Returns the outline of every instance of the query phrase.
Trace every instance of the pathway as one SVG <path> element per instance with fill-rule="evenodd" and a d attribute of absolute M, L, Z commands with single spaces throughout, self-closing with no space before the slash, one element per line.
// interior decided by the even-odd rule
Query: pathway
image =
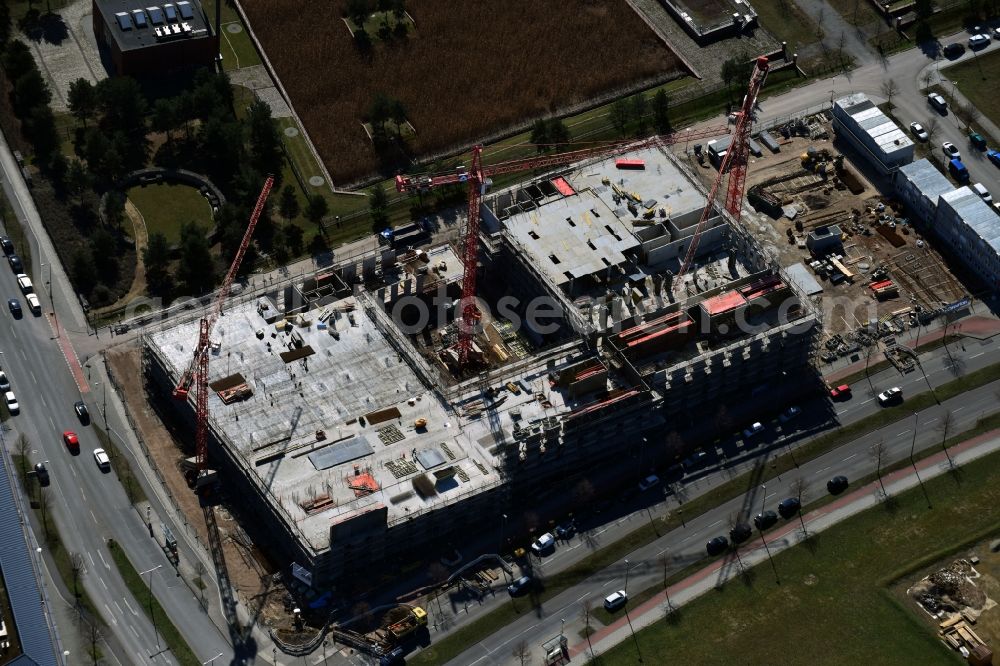
<path fill-rule="evenodd" d="M 145 270 L 143 252 L 148 244 L 148 231 L 141 213 L 130 200 L 126 199 L 125 206 L 125 212 L 133 227 L 133 238 L 135 243 L 136 263 L 134 278 L 128 292 L 112 304 L 94 311 L 95 317 L 99 317 L 102 313 L 112 312 L 129 304 L 145 295 L 147 285 L 145 275 Z"/>

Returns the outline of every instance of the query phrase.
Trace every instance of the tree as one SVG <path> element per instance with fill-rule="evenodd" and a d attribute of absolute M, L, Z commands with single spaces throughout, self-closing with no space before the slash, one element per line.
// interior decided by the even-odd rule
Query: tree
<path fill-rule="evenodd" d="M 18 459 L 22 480 L 26 482 L 28 477 L 27 476 L 29 461 L 28 455 L 31 449 L 31 443 L 28 437 L 23 434 L 19 434 L 15 442 L 15 449 Z"/>
<path fill-rule="evenodd" d="M 51 100 L 51 93 L 41 73 L 35 68 L 15 80 L 13 94 L 15 113 L 20 117 L 27 115 L 28 111 L 44 105 L 48 105 Z"/>
<path fill-rule="evenodd" d="M 936 134 L 937 134 L 940 128 L 940 120 L 936 117 L 932 116 L 927 119 L 923 126 L 928 136 L 928 142 L 932 143 Z"/>
<path fill-rule="evenodd" d="M 652 102 L 653 121 L 655 130 L 662 135 L 670 132 L 671 128 L 669 116 L 669 99 L 665 90 L 661 89 L 654 95 Z"/>
<path fill-rule="evenodd" d="M 104 198 L 104 205 L 102 210 L 106 223 L 109 227 L 120 228 L 125 209 L 125 195 L 118 191 L 109 191 Z"/>
<path fill-rule="evenodd" d="M 590 624 L 593 608 L 593 603 L 589 598 L 581 601 L 580 608 L 580 615 L 585 623 L 585 633 L 591 654 L 593 650 L 590 636 L 592 632 Z"/>
<path fill-rule="evenodd" d="M 274 174 L 276 181 L 280 178 L 283 162 L 282 143 L 276 126 L 273 120 L 270 105 L 258 100 L 248 107 L 247 122 L 249 129 L 249 141 L 252 164 L 257 171 L 264 174 Z"/>
<path fill-rule="evenodd" d="M 80 78 L 70 83 L 67 100 L 69 109 L 73 116 L 86 127 L 88 122 L 94 115 L 98 106 L 98 101 L 95 87 L 86 79 Z"/>
<path fill-rule="evenodd" d="M 883 81 L 881 88 L 882 93 L 886 98 L 890 113 L 893 107 L 892 100 L 900 91 L 899 87 L 895 80 L 890 78 Z"/>
<path fill-rule="evenodd" d="M 401 134 L 402 126 L 407 122 L 407 110 L 403 102 L 398 99 L 393 99 L 389 106 L 389 117 L 395 125 L 397 138 L 401 140 Z"/>
<path fill-rule="evenodd" d="M 285 242 L 291 255 L 296 257 L 302 254 L 303 250 L 303 245 L 304 233 L 301 227 L 293 224 L 287 224 L 282 229 Z"/>
<path fill-rule="evenodd" d="M 391 0 L 390 4 L 391 6 L 392 12 L 397 21 L 401 21 L 405 16 L 406 12 L 405 5 L 405 0 Z"/>
<path fill-rule="evenodd" d="M 970 101 L 968 102 L 957 105 L 957 114 L 966 126 L 966 130 L 971 130 L 971 126 L 975 123 L 977 123 L 981 117 L 981 112 L 975 104 Z"/>
<path fill-rule="evenodd" d="M 384 123 L 389 120 L 391 113 L 391 100 L 385 95 L 381 93 L 377 93 L 369 106 L 368 113 L 368 118 L 373 130 L 373 134 L 375 129 L 384 130 Z"/>
<path fill-rule="evenodd" d="M 176 98 L 161 98 L 156 101 L 154 105 L 151 120 L 152 130 L 165 134 L 167 145 L 171 145 L 172 141 L 172 131 L 177 128 L 179 121 L 179 106 Z"/>
<path fill-rule="evenodd" d="M 173 280 L 169 269 L 170 265 L 170 245 L 165 235 L 160 232 L 154 232 L 149 235 L 147 246 L 142 252 L 148 290 L 151 295 L 168 298 L 173 289 Z"/>
<path fill-rule="evenodd" d="M 79 581 L 84 569 L 85 561 L 83 556 L 78 552 L 71 552 L 69 555 L 69 562 L 73 586 L 73 590 L 74 596 L 78 598 L 80 596 L 79 589 Z"/>
<path fill-rule="evenodd" d="M 370 54 L 373 45 L 372 43 L 371 36 L 363 29 L 359 29 L 354 34 L 354 42 L 357 49 L 364 55 Z"/>
<path fill-rule="evenodd" d="M 359 28 L 362 28 L 371 11 L 371 5 L 370 0 L 348 0 L 346 10 L 348 18 Z"/>
<path fill-rule="evenodd" d="M 44 536 L 46 543 L 49 543 L 54 535 L 50 531 L 51 498 L 46 488 L 40 486 L 38 496 L 38 511 L 41 518 Z"/>
<path fill-rule="evenodd" d="M 648 112 L 648 102 L 643 94 L 639 93 L 633 97 L 631 107 L 631 112 L 636 124 L 636 135 L 641 136 L 646 133 L 647 125 L 646 115 Z"/>
<path fill-rule="evenodd" d="M 279 204 L 279 212 L 281 216 L 287 220 L 291 220 L 298 216 L 301 211 L 298 199 L 293 185 L 289 184 L 282 189 Z"/>
<path fill-rule="evenodd" d="M 801 477 L 794 480 L 791 486 L 791 490 L 797 499 L 799 506 L 797 512 L 804 536 L 808 535 L 807 529 L 805 525 L 802 513 L 802 507 L 807 488 L 807 482 Z"/>
<path fill-rule="evenodd" d="M 551 142 L 555 144 L 566 144 L 570 142 L 571 138 L 570 132 L 568 128 L 562 120 L 557 118 L 552 118 L 548 124 L 548 132 Z"/>
<path fill-rule="evenodd" d="M 532 126 L 532 132 L 529 141 L 536 146 L 536 151 L 539 153 L 547 151 L 551 142 L 549 138 L 549 125 L 545 119 L 537 119 Z"/>
<path fill-rule="evenodd" d="M 915 0 L 913 8 L 918 18 L 922 21 L 930 17 L 933 13 L 934 9 L 933 0 Z"/>
<path fill-rule="evenodd" d="M 322 195 L 317 194 L 309 197 L 306 212 L 306 217 L 315 224 L 319 224 L 328 213 L 329 209 L 327 201 Z"/>
<path fill-rule="evenodd" d="M 876 471 L 877 479 L 881 488 L 882 494 L 884 498 L 888 498 L 888 494 L 885 488 L 881 473 L 882 464 L 886 451 L 885 442 L 880 438 L 871 448 L 870 456 L 872 461 L 876 463 Z"/>
<path fill-rule="evenodd" d="M 215 263 L 211 255 L 207 238 L 202 228 L 193 222 L 187 222 L 182 226 L 180 236 L 180 259 L 177 272 L 177 276 L 186 289 L 189 295 L 201 295 L 216 285 L 217 275 Z"/>
<path fill-rule="evenodd" d="M 949 432 L 955 425 L 955 419 L 954 412 L 948 408 L 943 414 L 940 422 L 936 427 L 942 434 L 941 445 L 948 461 L 949 467 L 953 467 L 954 463 L 950 456 L 947 445 L 947 437 Z"/>
<path fill-rule="evenodd" d="M 92 233 L 90 239 L 91 251 L 100 281 L 109 286 L 115 284 L 119 277 L 119 266 L 117 240 L 106 228 L 99 228 Z"/>
<path fill-rule="evenodd" d="M 98 645 L 103 637 L 100 627 L 94 619 L 90 619 L 88 633 L 89 641 L 89 647 L 90 655 L 93 660 L 94 666 L 98 665 L 101 654 Z"/>
<path fill-rule="evenodd" d="M 52 157 L 57 152 L 59 145 L 59 136 L 56 128 L 54 115 L 51 108 L 47 103 L 29 109 L 26 117 L 22 119 L 22 130 L 25 136 L 31 143 L 35 151 L 35 160 L 37 164 L 43 165 L 48 164 Z"/>
<path fill-rule="evenodd" d="M 72 260 L 72 272 L 74 279 L 74 283 L 81 292 L 89 296 L 97 282 L 97 271 L 92 254 L 87 247 L 78 247 L 74 252 Z"/>
<path fill-rule="evenodd" d="M 16 80 L 30 71 L 37 68 L 30 50 L 24 42 L 17 40 L 8 41 L 0 62 L 9 80 Z"/>
<path fill-rule="evenodd" d="M 617 99 L 611 106 L 609 114 L 609 119 L 612 125 L 621 137 L 624 137 L 626 128 L 630 120 L 631 110 L 628 102 L 624 99 Z"/>
<path fill-rule="evenodd" d="M 0 47 L 1 47 L 7 44 L 10 38 L 11 22 L 10 10 L 8 2 L 2 2 L 0 5 Z"/>
<path fill-rule="evenodd" d="M 730 89 L 730 94 L 732 85 L 738 78 L 741 71 L 741 67 L 739 61 L 735 58 L 728 58 L 722 63 L 721 70 L 721 77 L 727 89 Z"/>
<path fill-rule="evenodd" d="M 520 640 L 512 647 L 512 656 L 519 661 L 520 666 L 524 666 L 530 662 L 532 657 L 530 650 L 525 640 Z"/>
<path fill-rule="evenodd" d="M 370 202 L 370 206 L 369 210 L 373 222 L 373 226 L 376 230 L 380 230 L 384 228 L 388 225 L 388 217 L 387 213 L 388 199 L 383 186 L 380 182 L 369 190 Z"/>

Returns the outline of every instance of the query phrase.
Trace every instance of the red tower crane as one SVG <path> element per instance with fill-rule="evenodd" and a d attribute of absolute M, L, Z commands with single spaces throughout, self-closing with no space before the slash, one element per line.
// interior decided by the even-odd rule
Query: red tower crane
<path fill-rule="evenodd" d="M 686 273 L 694 259 L 704 225 L 712 213 L 716 197 L 724 179 L 729 179 L 726 192 L 725 207 L 736 220 L 740 219 L 744 194 L 749 152 L 749 144 L 754 109 L 758 95 L 763 85 L 768 69 L 768 59 L 762 56 L 756 59 L 747 93 L 740 109 L 736 114 L 736 121 L 731 144 L 720 165 L 718 175 L 709 194 L 705 208 L 696 227 L 677 277 Z M 675 280 L 672 284 L 677 285 L 681 281 Z"/>
<path fill-rule="evenodd" d="M 196 467 L 198 476 L 206 469 L 207 455 L 207 420 L 208 374 L 210 336 L 216 322 L 221 313 L 224 301 L 228 296 L 236 275 L 251 241 L 252 235 L 274 183 L 274 177 L 268 176 L 260 193 L 238 250 L 209 311 L 200 321 L 199 337 L 190 366 L 184 372 L 173 392 L 174 399 L 186 400 L 193 380 L 195 385 L 196 399 Z"/>
<path fill-rule="evenodd" d="M 482 165 L 482 145 L 473 147 L 471 168 L 467 170 L 461 167 L 454 171 L 431 176 L 396 176 L 396 187 L 399 192 L 424 191 L 451 184 L 469 183 L 467 221 L 462 240 L 462 256 L 464 267 L 462 284 L 461 321 L 457 346 L 460 367 L 466 367 L 472 348 L 473 334 L 480 315 L 475 303 L 478 256 L 480 202 L 493 176 L 565 165 L 592 158 L 607 157 L 652 147 L 668 146 L 679 142 L 727 134 L 730 128 L 726 125 L 653 137 L 637 142 L 625 142 L 603 143 L 572 151 L 519 159 L 488 165 Z"/>

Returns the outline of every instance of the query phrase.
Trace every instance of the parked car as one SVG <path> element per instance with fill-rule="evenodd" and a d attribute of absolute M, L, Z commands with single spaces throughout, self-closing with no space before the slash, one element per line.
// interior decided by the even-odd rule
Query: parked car
<path fill-rule="evenodd" d="M 947 111 L 947 102 L 939 93 L 930 93 L 928 96 L 928 101 L 930 105 L 936 108 L 939 112 L 944 113 Z M 961 45 L 957 45 L 961 49 Z"/>
<path fill-rule="evenodd" d="M 39 462 L 34 465 L 35 474 L 41 486 L 48 486 L 50 483 L 49 473 L 44 463 Z"/>
<path fill-rule="evenodd" d="M 574 520 L 567 520 L 567 521 L 556 526 L 555 531 L 555 535 L 559 538 L 565 540 L 570 538 L 576 533 L 576 526 Z"/>
<path fill-rule="evenodd" d="M 31 280 L 29 276 L 23 273 L 16 274 L 18 285 L 22 292 L 26 294 L 33 292 L 33 285 Z"/>
<path fill-rule="evenodd" d="M 833 495 L 837 495 L 843 492 L 849 486 L 849 482 L 846 476 L 838 475 L 829 480 L 827 484 L 828 491 Z"/>
<path fill-rule="evenodd" d="M 972 146 L 976 149 L 984 152 L 987 148 L 987 143 L 984 137 L 978 133 L 974 132 L 969 134 L 969 140 Z"/>
<path fill-rule="evenodd" d="M 41 309 L 40 302 L 36 294 L 32 293 L 28 293 L 25 297 L 29 310 L 36 316 L 41 314 Z"/>
<path fill-rule="evenodd" d="M 1000 39 L 1000 27 L 996 27 L 992 29 L 992 36 L 995 38 Z"/>
<path fill-rule="evenodd" d="M 555 537 L 550 533 L 545 533 L 533 542 L 530 549 L 537 555 L 539 555 L 555 547 Z"/>
<path fill-rule="evenodd" d="M 778 515 L 773 511 L 767 510 L 760 513 L 754 518 L 754 523 L 758 530 L 764 531 L 778 522 Z"/>
<path fill-rule="evenodd" d="M 960 151 L 957 148 L 953 143 L 946 141 L 942 143 L 942 149 L 944 154 L 950 159 L 961 159 Z"/>
<path fill-rule="evenodd" d="M 912 134 L 919 140 L 925 142 L 929 140 L 929 136 L 925 129 L 924 129 L 922 125 L 916 122 L 912 122 L 909 126 Z"/>
<path fill-rule="evenodd" d="M 83 401 L 78 401 L 74 403 L 74 409 L 80 421 L 85 425 L 89 423 L 90 419 L 89 411 L 86 405 Z"/>
<path fill-rule="evenodd" d="M 93 455 L 97 465 L 102 471 L 108 471 L 110 468 L 110 459 L 105 450 L 101 448 L 98 448 L 93 450 Z"/>
<path fill-rule="evenodd" d="M 15 254 L 10 254 L 8 257 L 8 261 L 12 271 L 16 274 L 24 272 L 22 260 Z"/>
<path fill-rule="evenodd" d="M 987 159 L 996 166 L 1000 167 L 1000 151 L 989 149 L 986 154 Z"/>
<path fill-rule="evenodd" d="M 957 42 L 954 42 L 947 45 L 943 48 L 943 53 L 947 58 L 952 59 L 959 57 L 965 52 L 965 46 Z"/>
<path fill-rule="evenodd" d="M 801 413 L 801 409 L 796 406 L 791 406 L 779 415 L 779 421 L 782 423 L 786 423 L 797 417 Z"/>
<path fill-rule="evenodd" d="M 10 383 L 4 371 L 0 371 L 0 391 L 6 391 L 10 389 Z"/>
<path fill-rule="evenodd" d="M 759 422 L 754 422 L 750 427 L 746 428 L 743 432 L 744 438 L 750 438 L 758 434 L 764 430 L 763 424 Z"/>
<path fill-rule="evenodd" d="M 69 451 L 74 454 L 79 453 L 79 441 L 77 435 L 71 431 L 65 431 L 63 434 L 63 441 Z"/>
<path fill-rule="evenodd" d="M 10 414 L 15 414 L 19 413 L 19 404 L 14 393 L 11 391 L 7 391 L 5 394 L 5 399 L 8 410 Z"/>
<path fill-rule="evenodd" d="M 781 501 L 778 506 L 778 513 L 783 517 L 781 518 L 789 519 L 797 514 L 801 507 L 800 500 L 794 496 Z"/>
<path fill-rule="evenodd" d="M 735 544 L 739 544 L 748 540 L 752 535 L 752 529 L 747 523 L 738 523 L 731 528 L 730 533 L 730 539 Z"/>
<path fill-rule="evenodd" d="M 659 484 L 660 480 L 658 476 L 654 475 L 649 475 L 639 483 L 639 487 L 640 491 L 644 491 L 649 489 Z"/>
<path fill-rule="evenodd" d="M 17 299 L 12 298 L 8 300 L 8 306 L 11 313 L 14 318 L 19 319 L 22 317 L 22 309 L 20 304 Z"/>
<path fill-rule="evenodd" d="M 969 38 L 968 42 L 970 49 L 977 49 L 986 47 L 990 42 L 991 40 L 989 36 L 985 34 L 975 34 Z"/>
<path fill-rule="evenodd" d="M 709 556 L 715 556 L 720 554 L 728 548 L 728 540 L 723 536 L 717 536 L 709 541 L 706 545 L 706 550 Z"/>
<path fill-rule="evenodd" d="M 851 395 L 851 389 L 849 385 L 843 384 L 831 389 L 830 392 L 830 397 L 834 399 L 848 399 Z"/>
<path fill-rule="evenodd" d="M 697 450 L 682 462 L 684 469 L 689 471 L 697 469 L 707 464 L 709 456 L 704 450 Z"/>
<path fill-rule="evenodd" d="M 528 591 L 534 582 L 531 576 L 523 576 L 512 582 L 508 587 L 508 593 L 512 596 L 518 596 Z"/>
<path fill-rule="evenodd" d="M 15 248 L 13 243 L 8 236 L 0 236 L 0 247 L 5 255 L 9 256 L 15 253 Z"/>
<path fill-rule="evenodd" d="M 604 600 L 604 607 L 607 611 L 612 612 L 622 607 L 626 604 L 628 598 L 626 592 L 623 590 L 619 590 L 607 596 Z"/>
<path fill-rule="evenodd" d="M 902 388 L 897 386 L 889 389 L 877 395 L 878 402 L 883 406 L 895 403 L 902 400 Z"/>

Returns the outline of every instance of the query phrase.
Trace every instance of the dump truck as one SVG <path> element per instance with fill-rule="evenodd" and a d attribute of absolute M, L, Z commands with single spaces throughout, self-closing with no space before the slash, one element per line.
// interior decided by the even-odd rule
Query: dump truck
<path fill-rule="evenodd" d="M 381 641 L 386 645 L 391 647 L 397 645 L 408 636 L 420 628 L 427 626 L 427 613 L 423 608 L 415 606 L 406 610 L 406 614 L 400 619 L 390 623 L 375 632 Z"/>

